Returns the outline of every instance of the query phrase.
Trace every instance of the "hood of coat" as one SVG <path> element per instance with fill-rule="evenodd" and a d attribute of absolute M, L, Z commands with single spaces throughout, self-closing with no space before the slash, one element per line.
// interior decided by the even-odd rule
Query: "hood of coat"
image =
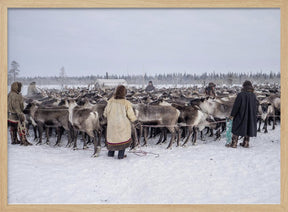
<path fill-rule="evenodd" d="M 19 82 L 13 82 L 11 86 L 11 91 L 15 92 L 15 93 L 19 94 L 21 91 L 22 84 Z"/>
<path fill-rule="evenodd" d="M 254 90 L 253 86 L 247 85 L 248 86 L 244 86 L 241 91 L 248 92 L 254 92 Z"/>
<path fill-rule="evenodd" d="M 254 92 L 254 87 L 253 87 L 251 82 L 247 80 L 243 83 L 243 86 L 241 91 L 248 92 Z"/>
<path fill-rule="evenodd" d="M 127 88 L 126 90 L 125 86 L 121 85 L 119 85 L 116 90 L 114 97 L 114 99 L 125 99 L 125 98 L 127 94 Z"/>

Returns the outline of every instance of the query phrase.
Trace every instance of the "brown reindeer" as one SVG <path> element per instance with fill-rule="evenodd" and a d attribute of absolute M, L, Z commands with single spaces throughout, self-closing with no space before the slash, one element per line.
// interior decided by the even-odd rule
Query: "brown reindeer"
<path fill-rule="evenodd" d="M 62 133 L 61 131 L 62 127 L 66 130 L 68 131 L 68 143 L 70 142 L 71 138 L 71 133 L 73 130 L 71 123 L 69 121 L 69 112 L 67 107 L 63 106 L 40 106 L 33 102 L 28 104 L 27 109 L 31 111 L 30 112 L 31 117 L 36 124 L 37 124 L 39 135 L 39 140 L 37 144 L 41 144 L 42 142 L 42 136 L 44 127 L 56 127 L 57 133 L 57 140 L 55 145 L 59 145 L 61 138 Z M 45 143 L 49 143 L 49 135 L 47 132 L 47 142 Z"/>
<path fill-rule="evenodd" d="M 141 121 L 144 125 L 147 124 L 151 125 L 152 124 L 159 125 L 168 129 L 171 134 L 171 139 L 167 148 L 171 148 L 172 144 L 175 139 L 176 133 L 176 131 L 178 131 L 177 123 L 179 115 L 180 115 L 180 111 L 175 108 L 171 106 L 148 105 L 142 104 L 138 104 L 133 106 L 136 115 L 138 120 Z M 179 145 L 179 141 L 177 138 L 177 145 Z M 145 145 L 147 141 L 145 139 Z"/>
<path fill-rule="evenodd" d="M 196 144 L 197 136 L 197 128 L 200 132 L 201 131 L 207 126 L 215 128 L 216 124 L 212 121 L 209 120 L 211 120 L 210 116 L 206 113 L 203 113 L 198 106 L 193 105 L 187 106 L 185 106 L 174 104 L 171 105 L 175 107 L 180 111 L 179 121 L 178 119 L 179 123 L 180 126 L 184 126 L 188 128 L 188 134 L 185 141 L 182 146 L 185 146 L 186 144 L 189 140 L 193 132 L 193 136 L 192 143 L 194 146 Z"/>
<path fill-rule="evenodd" d="M 222 126 L 222 133 L 225 128 L 225 119 L 230 116 L 230 115 L 235 99 L 234 97 L 223 99 L 214 98 L 206 97 L 207 98 L 203 98 L 195 99 L 191 101 L 191 105 L 196 105 L 200 108 L 202 112 L 213 117 L 214 120 L 220 122 L 219 126 Z M 218 129 L 216 135 L 216 140 L 221 137 L 220 136 L 220 129 Z M 211 128 L 211 130 L 211 136 L 213 133 Z"/>

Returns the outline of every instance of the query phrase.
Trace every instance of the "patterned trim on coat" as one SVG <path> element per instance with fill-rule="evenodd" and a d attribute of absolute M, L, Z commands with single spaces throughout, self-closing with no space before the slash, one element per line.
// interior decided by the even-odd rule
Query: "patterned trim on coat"
<path fill-rule="evenodd" d="M 12 123 L 17 124 L 20 122 L 16 120 L 14 120 L 8 119 L 8 122 Z"/>
<path fill-rule="evenodd" d="M 116 151 L 123 150 L 127 148 L 131 145 L 132 139 L 131 137 L 130 139 L 129 139 L 126 141 L 118 143 L 110 143 L 107 141 L 106 140 L 107 145 L 107 149 L 111 151 Z"/>
<path fill-rule="evenodd" d="M 132 138 L 130 138 L 126 141 L 117 143 L 109 143 L 107 140 L 107 144 L 112 145 L 110 146 L 115 146 L 127 144 L 127 143 L 131 142 Z"/>

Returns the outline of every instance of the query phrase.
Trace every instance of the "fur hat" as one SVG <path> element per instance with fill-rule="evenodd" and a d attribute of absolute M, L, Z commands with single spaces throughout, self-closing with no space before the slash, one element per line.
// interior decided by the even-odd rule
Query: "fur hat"
<path fill-rule="evenodd" d="M 127 91 L 125 87 L 126 86 L 121 85 L 119 85 L 116 90 L 115 95 L 115 99 L 125 99 L 126 93 L 127 95 Z"/>

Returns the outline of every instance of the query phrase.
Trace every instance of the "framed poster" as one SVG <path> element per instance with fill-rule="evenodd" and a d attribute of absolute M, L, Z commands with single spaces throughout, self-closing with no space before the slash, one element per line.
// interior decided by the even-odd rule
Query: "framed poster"
<path fill-rule="evenodd" d="M 53 2 L 37 1 L 1 1 L 1 83 L 1 141 L 1 211 L 22 210 L 37 211 L 44 210 L 63 211 L 115 210 L 119 209 L 127 211 L 141 210 L 218 211 L 228 210 L 243 211 L 287 211 L 287 145 L 284 141 L 286 124 L 286 86 L 284 82 L 287 77 L 287 10 L 288 4 L 283 1 L 256 2 L 226 1 L 180 1 L 174 2 L 112 1 L 108 2 L 90 1 L 75 1 L 67 2 L 58 0 Z M 211 143 L 210 149 L 202 142 L 196 147 L 180 148 L 173 146 L 172 152 L 165 147 L 145 149 L 146 158 L 130 154 L 122 164 L 118 161 L 108 160 L 103 149 L 99 158 L 90 158 L 91 151 L 70 151 L 66 149 L 52 148 L 43 145 L 24 148 L 10 145 L 7 127 L 7 99 L 9 76 L 8 72 L 13 61 L 19 62 L 21 82 L 27 78 L 26 85 L 35 77 L 67 75 L 66 82 L 62 82 L 61 87 L 66 86 L 73 76 L 106 75 L 131 76 L 139 74 L 143 76 L 143 81 L 136 81 L 133 85 L 146 86 L 151 79 L 156 87 L 178 87 L 184 80 L 177 75 L 173 75 L 176 69 L 188 79 L 193 74 L 205 75 L 206 72 L 218 74 L 234 72 L 248 74 L 254 71 L 273 76 L 281 69 L 281 126 L 276 126 L 275 139 L 266 147 L 274 157 L 269 158 L 256 154 L 263 150 L 260 141 L 267 139 L 266 134 L 260 134 L 254 145 L 246 152 L 239 147 L 237 152 L 217 144 L 218 154 L 211 154 L 215 143 Z M 243 81 L 230 77 L 226 83 L 242 84 Z M 40 89 L 48 85 L 47 81 L 39 82 L 39 78 L 35 78 Z M 236 162 L 238 156 L 243 157 L 244 163 Z M 21 94 L 26 95 L 25 83 Z M 160 80 L 166 76 L 166 84 Z M 258 83 L 255 75 L 252 81 Z M 202 150 L 202 157 L 196 157 Z M 273 177 L 272 181 L 268 182 L 268 177 Z M 62 170 L 63 165 L 70 168 Z M 118 176 L 123 179 L 119 180 L 113 176 Z M 261 61 L 264 67 L 258 67 Z M 223 81 L 218 81 L 219 88 Z M 16 162 L 21 155 L 21 162 Z M 95 174 L 100 169 L 102 174 Z M 138 164 L 134 168 L 131 163 Z M 266 164 L 272 159 L 271 165 Z M 268 175 L 262 174 L 266 170 Z M 245 163 L 250 160 L 255 162 Z M 186 169 L 180 166 L 190 167 Z"/>

